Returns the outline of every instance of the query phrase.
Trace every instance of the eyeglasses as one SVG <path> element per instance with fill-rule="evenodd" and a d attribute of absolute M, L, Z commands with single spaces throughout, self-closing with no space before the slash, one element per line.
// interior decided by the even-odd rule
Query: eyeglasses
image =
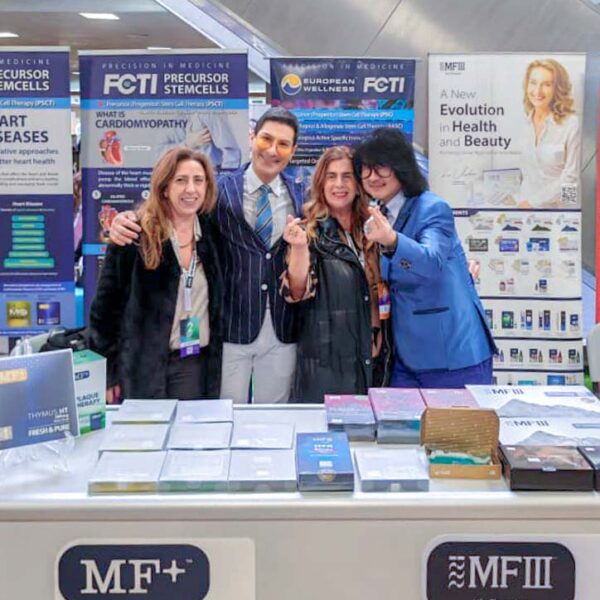
<path fill-rule="evenodd" d="M 268 150 L 275 144 L 276 153 L 283 158 L 290 156 L 294 150 L 294 144 L 288 140 L 279 140 L 265 134 L 259 134 L 255 139 L 256 146 L 259 150 L 264 151 Z"/>
<path fill-rule="evenodd" d="M 390 166 L 382 165 L 362 165 L 360 174 L 360 178 L 364 180 L 369 178 L 374 171 L 378 177 L 385 178 L 389 177 L 393 174 L 393 170 Z"/>

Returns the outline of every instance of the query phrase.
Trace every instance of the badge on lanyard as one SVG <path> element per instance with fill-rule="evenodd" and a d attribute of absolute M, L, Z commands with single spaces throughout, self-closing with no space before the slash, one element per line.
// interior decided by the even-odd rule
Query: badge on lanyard
<path fill-rule="evenodd" d="M 378 295 L 378 300 L 379 316 L 380 320 L 385 320 L 390 318 L 391 308 L 391 302 L 389 290 L 388 285 L 384 282 L 379 282 L 377 287 Z"/>
<path fill-rule="evenodd" d="M 185 319 L 180 319 L 180 357 L 186 357 L 192 355 L 196 355 L 200 353 L 200 326 L 198 317 L 190 317 Z"/>
<path fill-rule="evenodd" d="M 198 317 L 189 317 L 180 320 L 180 356 L 184 357 L 192 355 L 196 355 L 200 353 L 200 326 Z M 189 314 L 192 310 L 192 291 L 196 268 L 197 258 L 194 251 L 189 269 L 183 272 L 184 284 L 184 311 Z"/>

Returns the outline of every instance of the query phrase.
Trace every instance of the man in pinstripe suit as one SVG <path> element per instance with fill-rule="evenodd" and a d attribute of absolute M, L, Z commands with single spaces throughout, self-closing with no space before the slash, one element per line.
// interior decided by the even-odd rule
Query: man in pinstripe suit
<path fill-rule="evenodd" d="M 247 401 L 250 379 L 254 373 L 254 403 L 284 402 L 288 400 L 295 367 L 296 351 L 294 340 L 293 306 L 285 302 L 278 293 L 279 277 L 285 268 L 285 244 L 281 237 L 289 215 L 300 216 L 304 195 L 304 185 L 283 172 L 297 147 L 298 123 L 294 115 L 280 106 L 269 110 L 259 119 L 251 138 L 251 162 L 240 169 L 220 176 L 216 220 L 223 238 L 221 248 L 224 283 L 224 339 L 221 396 L 241 403 Z M 138 237 L 139 227 L 135 221 L 135 213 L 129 212 L 118 215 L 111 228 L 111 240 L 118 244 L 129 243 Z"/>

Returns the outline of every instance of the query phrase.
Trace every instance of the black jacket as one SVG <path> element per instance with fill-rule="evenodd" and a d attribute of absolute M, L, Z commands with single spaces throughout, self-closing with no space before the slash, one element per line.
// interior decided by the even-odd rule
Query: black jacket
<path fill-rule="evenodd" d="M 139 398 L 165 398 L 170 334 L 175 311 L 180 273 L 180 268 L 171 243 L 167 241 L 163 247 L 162 262 L 156 270 L 146 270 L 138 245 L 121 246 L 109 245 L 101 272 L 95 298 L 91 305 L 89 324 L 89 342 L 92 349 L 107 357 L 109 365 L 109 387 L 119 382 L 124 397 Z M 205 271 L 209 292 L 210 344 L 201 352 L 208 352 L 208 362 L 206 388 L 210 397 L 218 397 L 220 388 L 222 347 L 222 279 L 217 252 L 216 230 L 210 217 L 199 215 L 203 237 L 197 242 L 196 249 Z"/>
<path fill-rule="evenodd" d="M 367 279 L 358 258 L 351 248 L 341 241 L 339 224 L 333 218 L 319 224 L 319 238 L 310 247 L 312 265 L 317 277 L 316 296 L 298 304 L 298 341 L 296 373 L 292 397 L 295 402 L 322 403 L 324 394 L 365 394 L 372 383 L 372 344 L 371 303 Z"/>

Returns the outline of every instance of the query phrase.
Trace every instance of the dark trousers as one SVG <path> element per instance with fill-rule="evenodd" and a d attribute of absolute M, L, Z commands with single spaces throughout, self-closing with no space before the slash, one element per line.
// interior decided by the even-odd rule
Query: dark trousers
<path fill-rule="evenodd" d="M 479 364 L 456 370 L 441 370 L 414 372 L 409 370 L 403 363 L 395 358 L 391 379 L 391 387 L 426 388 L 463 388 L 466 384 L 477 385 L 491 385 L 493 376 L 492 357 Z"/>
<path fill-rule="evenodd" d="M 207 353 L 202 349 L 199 355 L 188 356 L 184 358 L 179 356 L 179 350 L 170 353 L 167 368 L 167 397 L 173 399 L 186 400 L 199 399 L 203 399 L 207 397 L 206 385 Z"/>

